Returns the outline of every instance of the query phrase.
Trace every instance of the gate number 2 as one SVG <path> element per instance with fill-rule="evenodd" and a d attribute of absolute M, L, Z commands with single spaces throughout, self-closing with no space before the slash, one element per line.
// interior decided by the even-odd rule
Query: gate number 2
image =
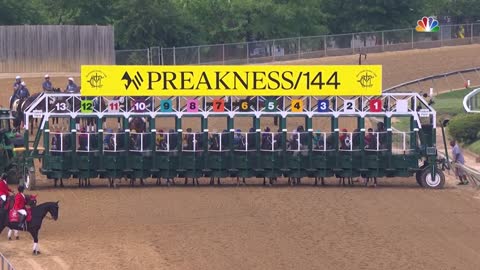
<path fill-rule="evenodd" d="M 347 112 L 355 112 L 355 100 L 344 100 L 344 111 Z"/>

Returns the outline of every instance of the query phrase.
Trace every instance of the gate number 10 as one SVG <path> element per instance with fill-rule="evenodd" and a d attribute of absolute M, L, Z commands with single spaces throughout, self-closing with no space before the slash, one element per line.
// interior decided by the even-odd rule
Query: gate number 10
<path fill-rule="evenodd" d="M 146 104 L 143 102 L 136 102 L 134 105 L 135 112 L 136 111 L 145 111 L 146 109 Z"/>

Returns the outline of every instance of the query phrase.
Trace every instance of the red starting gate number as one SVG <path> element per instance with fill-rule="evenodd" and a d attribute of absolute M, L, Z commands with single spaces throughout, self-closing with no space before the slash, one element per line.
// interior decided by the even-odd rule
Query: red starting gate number
<path fill-rule="evenodd" d="M 370 112 L 381 112 L 382 110 L 382 100 L 377 99 L 373 99 L 369 101 L 369 107 Z"/>
<path fill-rule="evenodd" d="M 224 112 L 225 110 L 225 103 L 223 99 L 215 99 L 217 100 L 213 100 L 213 111 L 216 112 Z"/>

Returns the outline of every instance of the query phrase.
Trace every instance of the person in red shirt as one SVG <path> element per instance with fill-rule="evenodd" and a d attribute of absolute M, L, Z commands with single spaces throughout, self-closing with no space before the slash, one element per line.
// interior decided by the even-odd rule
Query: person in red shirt
<path fill-rule="evenodd" d="M 7 179 L 7 175 L 4 173 L 3 173 L 0 178 L 0 208 L 3 208 L 5 205 L 7 201 L 7 198 L 12 191 L 8 186 Z"/>
<path fill-rule="evenodd" d="M 26 199 L 24 193 L 23 195 L 24 190 L 24 186 L 23 185 L 19 185 L 18 188 L 18 192 L 15 196 L 14 208 L 13 209 L 17 211 L 20 215 L 19 225 L 21 229 L 24 229 L 24 222 L 27 215 L 26 209 L 25 207 L 26 203 Z"/>

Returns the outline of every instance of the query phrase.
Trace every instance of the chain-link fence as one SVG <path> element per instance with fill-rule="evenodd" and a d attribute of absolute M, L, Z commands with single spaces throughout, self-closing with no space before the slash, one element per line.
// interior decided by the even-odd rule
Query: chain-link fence
<path fill-rule="evenodd" d="M 115 61 L 116 65 L 151 65 L 150 50 L 148 49 L 138 49 L 136 50 L 116 50 L 115 53 Z"/>
<path fill-rule="evenodd" d="M 220 44 L 169 48 L 153 47 L 147 50 L 117 51 L 117 64 L 129 63 L 142 64 L 165 65 L 225 64 L 254 64 L 299 59 L 315 58 L 329 56 L 351 55 L 358 53 L 368 53 L 414 49 L 433 48 L 438 47 L 480 43 L 480 24 L 442 25 L 440 31 L 435 33 L 416 32 L 415 29 L 402 29 L 374 32 L 366 32 L 349 34 L 302 37 L 240 43 Z"/>

